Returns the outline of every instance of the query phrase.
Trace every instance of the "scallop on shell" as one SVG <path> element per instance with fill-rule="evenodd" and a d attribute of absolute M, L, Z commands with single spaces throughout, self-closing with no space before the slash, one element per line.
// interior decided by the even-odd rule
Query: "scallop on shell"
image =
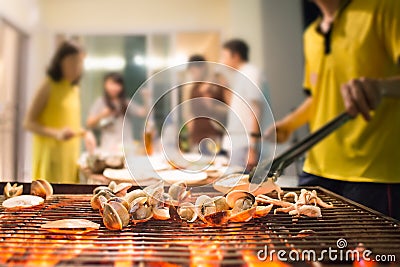
<path fill-rule="evenodd" d="M 41 228 L 51 232 L 69 234 L 80 234 L 99 229 L 100 225 L 98 224 L 85 219 L 61 219 L 63 220 L 52 221 L 45 224 L 41 225 Z"/>
<path fill-rule="evenodd" d="M 44 199 L 42 197 L 30 195 L 21 195 L 5 200 L 2 204 L 2 206 L 7 209 L 21 209 L 34 207 L 40 205 L 44 203 Z"/>

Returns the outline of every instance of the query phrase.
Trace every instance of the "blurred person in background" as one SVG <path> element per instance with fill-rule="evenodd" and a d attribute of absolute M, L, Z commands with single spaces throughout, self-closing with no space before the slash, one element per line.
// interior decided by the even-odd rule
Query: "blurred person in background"
<path fill-rule="evenodd" d="M 82 130 L 80 121 L 81 115 L 79 90 L 78 83 L 82 74 L 84 53 L 78 45 L 69 41 L 65 41 L 59 46 L 52 59 L 49 67 L 47 71 L 47 77 L 36 93 L 24 120 L 24 127 L 33 133 L 33 179 L 45 179 L 50 182 L 65 183 L 74 183 L 78 182 L 78 167 L 77 162 L 80 151 L 80 136 L 85 135 L 86 143 L 90 146 L 93 142 L 93 136 L 87 134 Z"/>
<path fill-rule="evenodd" d="M 187 124 L 189 136 L 189 143 L 191 148 L 197 148 L 203 139 L 209 138 L 213 140 L 217 146 L 220 146 L 222 136 L 223 132 L 223 128 L 220 126 L 224 124 L 226 113 L 226 109 L 223 104 L 226 100 L 224 94 L 224 87 L 216 84 L 221 84 L 220 77 L 216 75 L 210 75 L 208 69 L 206 59 L 200 55 L 194 55 L 189 58 L 188 72 L 190 73 L 192 82 L 184 87 L 183 92 L 183 96 L 184 100 L 194 99 L 188 109 L 184 109 L 184 120 Z M 218 147 L 216 149 L 217 151 L 211 151 L 207 145 L 210 142 L 204 142 L 204 147 L 200 147 L 200 151 L 214 154 L 214 152 L 220 152 Z M 208 115 L 207 118 L 203 115 Z M 212 100 L 214 100 L 220 101 L 218 102 Z"/>
<path fill-rule="evenodd" d="M 261 108 L 260 90 L 262 83 L 261 73 L 256 67 L 249 63 L 249 47 L 243 40 L 237 39 L 232 39 L 223 45 L 221 60 L 222 63 L 238 71 L 229 85 L 232 91 L 229 102 L 231 111 L 228 112 L 227 125 L 227 131 L 229 135 L 224 135 L 223 148 L 230 156 L 231 164 L 236 166 L 245 167 L 247 172 L 258 164 L 260 150 L 258 148 L 260 132 L 260 124 L 259 120 L 261 115 L 260 106 Z M 230 143 L 229 139 L 231 139 L 233 144 L 240 144 L 241 146 L 234 147 L 235 153 L 230 151 Z M 246 77 L 255 84 L 258 88 L 248 88 L 249 83 L 246 79 Z M 246 132 L 240 130 L 244 128 Z"/>
<path fill-rule="evenodd" d="M 103 83 L 103 95 L 96 100 L 92 106 L 89 113 L 86 124 L 89 129 L 98 129 L 100 132 L 100 150 L 104 152 L 113 153 L 122 153 L 122 148 L 123 142 L 122 137 L 124 117 L 128 107 L 129 100 L 126 96 L 124 80 L 123 75 L 113 72 L 105 75 Z M 129 110 L 129 114 L 141 117 L 145 117 L 148 111 L 146 107 L 149 105 L 149 100 L 148 89 L 142 90 L 145 106 L 141 106 L 135 103 L 131 103 Z M 132 138 L 133 143 L 133 128 L 130 120 L 125 120 L 125 130 L 124 134 L 127 141 Z"/>
<path fill-rule="evenodd" d="M 355 118 L 336 131 L 309 151 L 299 181 L 301 186 L 321 186 L 341 195 L 392 217 L 400 219 L 400 138 L 400 51 L 400 0 L 354 0 L 350 1 L 330 0 L 313 0 L 322 13 L 322 17 L 313 22 L 304 33 L 305 65 L 304 87 L 309 96 L 298 109 L 276 123 L 276 140 L 280 143 L 287 141 L 293 131 L 305 124 L 309 124 L 312 133 L 345 110 Z M 275 138 L 275 127 L 267 130 L 266 135 Z"/>

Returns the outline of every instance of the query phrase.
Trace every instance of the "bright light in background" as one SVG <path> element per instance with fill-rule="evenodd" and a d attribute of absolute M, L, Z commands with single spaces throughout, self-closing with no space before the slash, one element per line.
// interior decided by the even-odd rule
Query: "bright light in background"
<path fill-rule="evenodd" d="M 146 66 L 150 68 L 151 69 L 156 69 L 160 68 L 167 67 L 167 60 L 163 58 L 153 56 L 145 57 L 141 55 L 135 55 L 133 58 L 133 63 L 139 66 Z"/>
<path fill-rule="evenodd" d="M 188 58 L 187 55 L 183 54 L 184 53 L 179 53 L 177 54 L 176 55 L 176 56 L 169 58 L 168 63 L 171 66 L 173 66 L 181 64 L 186 63 Z"/>
<path fill-rule="evenodd" d="M 124 68 L 126 64 L 126 60 L 123 58 L 119 56 L 99 57 L 93 57 L 89 56 L 87 57 L 86 57 L 84 62 L 84 66 L 86 70 L 120 70 Z"/>
<path fill-rule="evenodd" d="M 151 69 L 156 69 L 173 66 L 185 63 L 187 62 L 187 56 L 183 54 L 178 54 L 174 57 L 164 58 L 155 56 L 151 56 L 145 57 L 141 55 L 136 55 L 132 58 L 132 62 L 137 65 L 140 66 L 146 66 L 150 68 Z"/>
<path fill-rule="evenodd" d="M 137 66 L 141 66 L 145 65 L 146 62 L 145 61 L 144 57 L 140 55 L 135 55 L 137 56 L 134 56 L 133 60 L 134 64 L 139 65 Z"/>

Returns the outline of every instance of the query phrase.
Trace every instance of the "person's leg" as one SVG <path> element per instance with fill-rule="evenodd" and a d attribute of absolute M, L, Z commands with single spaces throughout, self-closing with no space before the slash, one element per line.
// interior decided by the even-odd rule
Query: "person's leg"
<path fill-rule="evenodd" d="M 319 186 L 338 194 L 342 195 L 343 183 L 342 181 L 341 181 L 330 179 L 318 176 L 304 172 L 302 172 L 299 176 L 299 186 Z"/>
<path fill-rule="evenodd" d="M 393 218 L 400 219 L 399 202 L 400 204 L 400 185 L 375 183 L 365 183 L 347 182 L 344 188 L 343 192 L 343 196 L 363 205 L 370 208 L 382 213 Z"/>

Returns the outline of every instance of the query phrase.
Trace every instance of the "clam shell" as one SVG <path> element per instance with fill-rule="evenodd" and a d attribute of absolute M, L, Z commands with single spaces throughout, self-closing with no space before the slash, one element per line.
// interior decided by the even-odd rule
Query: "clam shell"
<path fill-rule="evenodd" d="M 130 216 L 128 211 L 124 205 L 124 204 L 119 202 L 113 201 L 109 201 L 108 204 L 109 205 L 113 208 L 118 215 L 121 220 L 122 224 L 122 227 L 124 227 L 128 225 L 129 223 Z M 105 212 L 106 211 L 103 211 L 103 217 Z"/>
<path fill-rule="evenodd" d="M 140 189 L 136 189 L 128 193 L 124 196 L 125 200 L 130 204 L 137 198 L 141 197 L 145 197 L 148 195 L 144 191 Z"/>
<path fill-rule="evenodd" d="M 170 219 L 169 209 L 163 207 L 161 208 L 155 208 L 157 207 L 153 208 L 153 218 L 157 220 L 166 220 Z"/>
<path fill-rule="evenodd" d="M 5 198 L 9 198 L 21 195 L 23 192 L 23 185 L 19 185 L 18 187 L 17 183 L 16 183 L 11 186 L 12 185 L 8 182 L 5 186 L 4 189 L 4 194 Z"/>
<path fill-rule="evenodd" d="M 245 210 L 242 211 L 237 213 L 232 213 L 229 219 L 229 221 L 234 222 L 246 222 L 250 220 L 252 218 L 256 211 L 256 206 L 253 206 L 252 208 Z"/>
<path fill-rule="evenodd" d="M 271 210 L 273 208 L 273 204 L 271 204 L 267 206 L 258 206 L 256 207 L 256 211 L 254 215 L 253 216 L 254 218 L 258 218 L 266 216 Z"/>
<path fill-rule="evenodd" d="M 118 196 L 124 196 L 128 193 L 126 192 L 134 185 L 131 183 L 120 183 L 116 185 L 113 191 L 114 194 Z"/>
<path fill-rule="evenodd" d="M 214 204 L 215 202 L 216 210 L 219 211 L 228 210 L 230 208 L 227 202 L 225 197 L 223 196 L 218 196 L 213 198 Z"/>
<path fill-rule="evenodd" d="M 168 193 L 174 202 L 179 202 L 183 201 L 190 196 L 190 191 L 187 191 L 187 184 L 184 182 L 178 182 L 171 185 L 168 191 Z"/>
<path fill-rule="evenodd" d="M 210 198 L 210 197 L 206 195 L 202 195 L 197 198 L 195 206 L 196 206 L 196 211 L 199 218 L 205 223 L 209 225 L 220 225 L 225 223 L 229 220 L 231 211 L 229 210 L 225 210 L 217 211 L 217 208 L 213 198 Z M 207 214 L 204 214 L 204 207 L 205 203 L 211 210 L 214 209 L 214 211 Z"/>
<path fill-rule="evenodd" d="M 188 202 L 184 202 L 186 203 L 182 203 L 177 209 L 177 212 L 182 220 L 189 222 L 194 222 L 197 218 L 198 217 L 195 206 L 192 203 Z"/>
<path fill-rule="evenodd" d="M 41 197 L 45 199 L 46 199 L 52 195 L 53 193 L 53 189 L 50 183 L 45 180 L 40 179 L 38 180 L 32 181 L 31 186 L 31 195 L 33 195 Z"/>
<path fill-rule="evenodd" d="M 206 215 L 204 217 L 203 221 L 208 224 L 211 225 L 221 225 L 226 223 L 230 220 L 231 216 L 230 218 L 231 211 L 229 210 L 222 210 L 224 211 L 220 211 Z"/>
<path fill-rule="evenodd" d="M 110 230 L 121 230 L 123 227 L 123 223 L 118 213 L 113 207 L 113 206 L 108 203 L 105 203 L 104 205 L 103 216 L 103 222 L 106 227 Z"/>
<path fill-rule="evenodd" d="M 8 200 L 3 201 L 2 206 L 7 209 L 18 209 L 29 208 L 40 205 L 44 203 L 44 199 L 42 197 L 30 195 L 21 195 L 12 198 L 6 199 Z"/>
<path fill-rule="evenodd" d="M 121 203 L 125 208 L 128 211 L 130 209 L 130 205 L 129 204 L 124 198 L 118 197 L 113 197 L 109 199 L 108 199 L 107 203 L 108 201 L 108 203 L 115 202 Z"/>
<path fill-rule="evenodd" d="M 129 212 L 131 216 L 131 220 L 134 224 L 142 222 L 145 222 L 149 220 L 153 217 L 152 207 L 150 206 L 145 206 L 146 202 L 148 201 L 148 197 L 137 197 L 131 204 Z M 141 216 L 137 216 L 137 213 L 139 209 L 141 212 L 145 212 L 145 214 L 141 214 Z"/>
<path fill-rule="evenodd" d="M 226 195 L 226 201 L 228 205 L 232 208 L 234 208 L 237 200 L 243 198 L 247 198 L 251 199 L 255 204 L 255 196 L 252 194 L 246 191 L 242 190 L 236 190 L 232 191 Z"/>
<path fill-rule="evenodd" d="M 100 225 L 98 224 L 85 219 L 64 219 L 62 220 L 52 221 L 45 224 L 41 225 L 41 228 L 51 232 L 61 233 L 65 233 L 67 234 L 72 233 L 79 234 L 88 232 L 94 230 L 99 229 Z"/>

